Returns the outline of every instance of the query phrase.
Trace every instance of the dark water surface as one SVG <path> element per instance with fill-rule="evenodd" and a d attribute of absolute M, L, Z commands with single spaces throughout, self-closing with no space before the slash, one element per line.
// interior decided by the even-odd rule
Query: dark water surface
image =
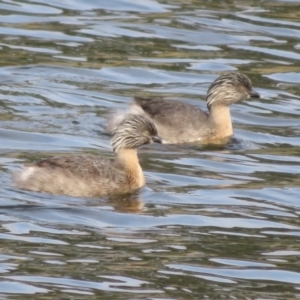
<path fill-rule="evenodd" d="M 72 0 L 64 1 L 24 0 L 1 0 L 0 5 L 0 158 L 1 168 L 0 227 L 0 299 L 144 299 L 153 300 L 198 299 L 300 299 L 300 185 L 300 90 L 300 16 L 299 1 L 238 1 Z M 140 159 L 147 178 L 147 187 L 129 199 L 83 199 L 19 191 L 11 185 L 10 174 L 24 163 L 51 155 L 90 152 L 113 158 L 108 137 L 103 131 L 107 114 L 113 109 L 124 109 L 134 95 L 162 96 L 188 102 L 205 109 L 205 94 L 210 84 L 221 71 L 239 70 L 249 75 L 255 88 L 265 97 L 237 104 L 231 108 L 235 130 L 235 140 L 225 148 L 203 148 L 192 146 L 146 146 L 140 150 Z"/>

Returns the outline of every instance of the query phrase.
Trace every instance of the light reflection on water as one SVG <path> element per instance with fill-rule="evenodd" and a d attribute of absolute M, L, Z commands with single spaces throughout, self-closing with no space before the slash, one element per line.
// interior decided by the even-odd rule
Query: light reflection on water
<path fill-rule="evenodd" d="M 0 2 L 0 106 L 1 195 L 0 200 L 1 247 L 0 264 L 0 296 L 23 297 L 30 294 L 31 299 L 47 299 L 55 294 L 62 297 L 78 299 L 99 298 L 110 299 L 226 299 L 231 296 L 240 299 L 294 299 L 299 297 L 298 246 L 299 228 L 299 111 L 299 16 L 297 2 L 289 1 L 189 2 L 147 0 L 140 2 L 131 0 L 46 2 L 42 1 Z M 255 89 L 265 97 L 233 105 L 231 109 L 235 132 L 234 141 L 225 147 L 202 147 L 195 145 L 153 145 L 142 148 L 138 153 L 149 184 L 137 194 L 101 199 L 84 199 L 19 191 L 11 185 L 10 172 L 19 168 L 22 163 L 52 155 L 78 152 L 99 153 L 105 157 L 112 157 L 109 138 L 104 131 L 107 116 L 114 109 L 124 109 L 136 93 L 182 100 L 206 110 L 205 97 L 207 89 L 221 71 L 239 70 L 250 76 Z"/>

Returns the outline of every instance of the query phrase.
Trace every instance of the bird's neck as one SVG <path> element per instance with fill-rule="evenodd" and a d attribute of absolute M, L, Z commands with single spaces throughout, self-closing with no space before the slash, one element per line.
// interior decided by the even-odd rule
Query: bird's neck
<path fill-rule="evenodd" d="M 115 164 L 120 168 L 121 168 L 125 171 L 129 185 L 133 188 L 131 189 L 136 189 L 141 187 L 145 185 L 145 180 L 144 175 L 141 168 L 137 154 L 137 150 L 135 149 L 120 149 L 116 154 Z"/>
<path fill-rule="evenodd" d="M 231 136 L 233 135 L 233 131 L 231 117 L 230 110 L 228 106 L 224 105 L 214 105 L 210 108 L 209 117 L 209 121 L 213 130 L 214 130 L 217 139 L 218 138 L 222 138 L 226 137 Z"/>

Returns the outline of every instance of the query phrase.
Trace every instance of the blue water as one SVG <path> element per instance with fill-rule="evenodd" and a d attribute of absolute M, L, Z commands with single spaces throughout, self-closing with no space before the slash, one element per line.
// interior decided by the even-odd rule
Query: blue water
<path fill-rule="evenodd" d="M 299 221 L 300 167 L 300 97 L 299 86 L 300 30 L 299 1 L 200 1 L 184 2 L 170 0 L 52 1 L 0 1 L 0 189 L 0 299 L 134 299 L 160 300 L 205 299 L 300 299 L 299 247 L 300 227 Z M 134 95 L 156 96 L 179 100 L 206 109 L 205 96 L 209 85 L 222 71 L 236 71 L 244 72 L 251 78 L 254 88 L 264 97 L 232 105 L 231 109 L 235 132 L 234 141 L 225 147 L 217 148 L 182 145 L 148 145 L 139 150 L 140 161 L 146 176 L 147 186 L 131 198 L 105 199 L 88 199 L 42 194 L 18 190 L 11 183 L 10 174 L 23 164 L 53 155 L 64 155 L 70 153 L 91 153 L 113 158 L 108 136 L 104 131 L 107 117 L 112 110 L 126 108 Z"/>

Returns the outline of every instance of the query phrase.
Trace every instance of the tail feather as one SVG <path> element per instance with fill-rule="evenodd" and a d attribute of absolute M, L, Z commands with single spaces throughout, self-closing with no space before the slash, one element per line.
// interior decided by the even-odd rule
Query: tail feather
<path fill-rule="evenodd" d="M 12 178 L 15 185 L 21 188 L 26 187 L 27 183 L 28 183 L 33 175 L 37 170 L 38 167 L 34 166 L 25 166 L 25 167 L 18 171 L 14 173 L 13 172 Z"/>
<path fill-rule="evenodd" d="M 116 110 L 109 115 L 107 119 L 107 123 L 106 130 L 108 133 L 113 134 L 117 127 L 124 119 L 128 114 L 145 114 L 141 107 L 138 104 L 134 102 L 132 102 L 129 107 L 129 108 L 124 111 L 118 110 Z"/>

